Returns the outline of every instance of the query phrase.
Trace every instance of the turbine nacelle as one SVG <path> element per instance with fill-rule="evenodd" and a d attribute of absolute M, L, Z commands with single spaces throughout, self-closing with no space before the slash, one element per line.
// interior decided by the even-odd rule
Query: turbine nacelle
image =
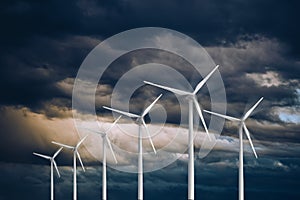
<path fill-rule="evenodd" d="M 169 87 L 147 81 L 144 81 L 144 83 L 150 85 L 166 90 L 171 92 L 177 95 L 185 97 L 187 100 L 193 102 L 193 103 L 195 106 L 198 114 L 200 118 L 206 133 L 210 141 L 211 139 L 209 135 L 208 129 L 207 127 L 202 113 L 201 108 L 197 100 L 197 96 L 196 95 L 198 92 L 204 85 L 216 70 L 218 69 L 219 65 L 217 65 L 203 80 L 198 83 L 193 92 L 190 92 L 181 90 L 174 88 Z"/>
<path fill-rule="evenodd" d="M 56 151 L 52 157 L 37 153 L 33 152 L 33 154 L 42 158 L 50 160 L 51 163 L 53 163 L 57 173 L 60 178 L 60 173 L 59 173 L 57 165 L 55 159 L 59 153 L 60 153 L 63 148 L 62 146 L 61 148 L 60 148 Z"/>
<path fill-rule="evenodd" d="M 57 173 L 59 178 L 60 178 L 60 174 L 58 170 L 57 163 L 56 165 L 55 159 L 59 153 L 60 153 L 63 148 L 62 146 L 61 148 L 60 148 L 56 151 L 52 157 L 50 156 L 45 155 L 33 152 L 33 154 L 37 156 L 45 159 L 50 160 L 50 169 L 51 173 L 50 178 L 50 196 L 51 200 L 55 199 L 54 198 L 54 176 L 53 169 L 54 167 Z"/>
<path fill-rule="evenodd" d="M 145 84 L 148 84 L 153 86 L 159 88 L 169 91 L 175 94 L 176 95 L 186 98 L 188 102 L 188 108 L 189 130 L 189 134 L 188 138 L 189 148 L 188 153 L 189 151 L 188 173 L 188 199 L 194 199 L 194 144 L 193 123 L 193 106 L 195 106 L 198 114 L 200 118 L 208 138 L 211 140 L 201 109 L 201 108 L 197 100 L 197 96 L 196 95 L 198 92 L 218 68 L 218 64 L 203 80 L 198 83 L 193 92 L 185 91 L 170 87 L 154 83 L 152 83 L 148 81 L 144 81 Z"/>
<path fill-rule="evenodd" d="M 83 170 L 84 172 L 85 170 L 83 163 L 81 159 L 81 157 L 78 151 L 78 149 L 83 142 L 87 137 L 89 135 L 87 135 L 79 141 L 76 145 L 77 146 L 71 146 L 64 144 L 53 141 L 52 142 L 52 143 L 60 146 L 63 147 L 67 148 L 73 151 L 74 157 L 77 157 L 80 163 Z"/>
<path fill-rule="evenodd" d="M 252 142 L 249 131 L 245 123 L 245 120 L 249 118 L 249 117 L 255 109 L 263 99 L 263 97 L 261 97 L 245 114 L 241 119 L 221 114 L 205 110 L 204 111 L 204 112 L 220 117 L 227 119 L 231 121 L 239 122 L 239 130 L 244 130 L 245 133 L 248 139 L 251 146 L 253 152 L 256 158 L 258 157 Z"/>
<path fill-rule="evenodd" d="M 120 115 L 113 123 L 106 131 L 95 131 L 90 129 L 86 129 L 92 132 L 94 132 L 100 134 L 102 138 L 104 144 L 105 141 L 108 145 L 115 161 L 115 163 L 118 163 L 114 152 L 112 148 L 112 146 L 107 134 L 108 134 L 108 133 L 116 124 L 120 119 L 122 116 Z"/>
<path fill-rule="evenodd" d="M 198 97 L 194 94 L 192 93 L 182 96 L 185 98 L 183 99 L 190 100 L 195 100 L 193 99 Z"/>
<path fill-rule="evenodd" d="M 142 124 L 142 118 L 140 116 L 138 119 L 137 117 L 135 121 L 134 119 L 134 123 L 138 124 Z"/>
<path fill-rule="evenodd" d="M 151 137 L 150 133 L 145 122 L 144 118 L 150 111 L 157 101 L 161 98 L 162 94 L 160 94 L 147 108 L 143 111 L 141 115 L 139 115 L 128 112 L 115 109 L 104 106 L 103 107 L 103 108 L 120 114 L 131 118 L 136 118 L 136 124 L 137 122 L 139 126 L 143 125 L 145 127 L 148 137 L 149 140 L 153 150 L 156 155 L 156 150 L 152 140 Z"/>

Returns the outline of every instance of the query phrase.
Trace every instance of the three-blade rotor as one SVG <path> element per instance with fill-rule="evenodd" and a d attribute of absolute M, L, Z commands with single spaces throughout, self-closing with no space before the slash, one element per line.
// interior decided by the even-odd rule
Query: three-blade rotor
<path fill-rule="evenodd" d="M 71 146 L 64 144 L 58 142 L 52 141 L 52 143 L 60 146 L 63 147 L 70 149 L 73 151 L 74 155 L 75 156 L 77 157 L 80 163 L 83 170 L 84 172 L 85 170 L 83 163 L 81 159 L 81 157 L 78 151 L 78 149 L 83 142 L 87 137 L 86 135 L 85 137 L 80 140 L 76 145 L 77 146 Z"/>
<path fill-rule="evenodd" d="M 85 129 L 95 133 L 100 134 L 101 134 L 102 138 L 103 138 L 103 142 L 106 142 L 107 146 L 108 145 L 111 152 L 113 156 L 115 163 L 117 164 L 118 162 L 116 158 L 116 156 L 112 147 L 110 139 L 108 138 L 108 134 L 111 130 L 116 124 L 120 119 L 122 116 L 120 115 L 113 123 L 108 129 L 102 132 L 89 129 Z"/>
<path fill-rule="evenodd" d="M 158 100 L 161 98 L 162 94 L 160 94 L 147 108 L 143 111 L 141 115 L 139 115 L 123 111 L 119 110 L 104 106 L 102 107 L 104 108 L 111 111 L 127 116 L 131 118 L 136 118 L 139 123 L 139 125 L 143 125 L 145 127 L 146 131 L 146 132 L 148 136 L 149 141 L 154 152 L 156 155 L 156 149 L 153 143 L 150 133 L 146 124 L 144 118 L 150 111 Z"/>
<path fill-rule="evenodd" d="M 204 111 L 204 112 L 220 117 L 227 119 L 231 121 L 239 122 L 241 128 L 239 128 L 240 131 L 244 130 L 245 134 L 246 134 L 247 138 L 248 139 L 253 152 L 256 158 L 258 157 L 256 152 L 251 138 L 250 135 L 248 128 L 246 126 L 245 121 L 252 113 L 259 104 L 263 99 L 263 97 L 261 97 L 245 114 L 241 119 L 240 119 L 233 117 L 217 113 L 205 110 Z"/>
<path fill-rule="evenodd" d="M 57 173 L 60 178 L 60 175 L 55 159 L 59 153 L 60 153 L 63 148 L 62 146 L 61 148 L 60 148 L 56 151 L 52 157 L 45 155 L 33 152 L 33 154 L 42 158 L 44 158 L 50 160 L 51 163 L 53 163 Z"/>
<path fill-rule="evenodd" d="M 201 108 L 197 100 L 196 94 L 204 85 L 216 70 L 218 69 L 219 65 L 217 65 L 203 80 L 198 83 L 193 92 L 189 92 L 173 88 L 165 86 L 147 81 L 144 81 L 144 83 L 150 85 L 166 90 L 174 93 L 175 94 L 182 96 L 187 96 L 190 98 L 192 98 L 192 100 L 196 108 L 198 114 L 202 123 L 206 133 L 209 139 L 210 139 L 209 133 L 203 116 Z"/>

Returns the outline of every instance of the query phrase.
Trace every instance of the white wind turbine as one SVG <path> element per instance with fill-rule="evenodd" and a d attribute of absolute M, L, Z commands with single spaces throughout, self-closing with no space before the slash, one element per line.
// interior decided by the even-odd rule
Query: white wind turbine
<path fill-rule="evenodd" d="M 77 180 L 76 173 L 77 175 L 76 164 L 76 160 L 77 156 L 79 161 L 80 161 L 81 166 L 84 172 L 85 170 L 85 169 L 82 162 L 80 155 L 78 151 L 78 149 L 83 142 L 86 138 L 87 136 L 84 137 L 84 138 L 79 141 L 76 145 L 77 146 L 71 146 L 64 144 L 52 141 L 52 143 L 60 146 L 65 147 L 72 150 L 73 152 L 73 200 L 77 200 Z"/>
<path fill-rule="evenodd" d="M 156 155 L 156 150 L 153 143 L 152 139 L 146 124 L 144 120 L 145 115 L 147 115 L 151 109 L 159 99 L 162 95 L 161 93 L 144 111 L 143 111 L 141 115 L 133 114 L 128 112 L 122 111 L 104 106 L 102 107 L 104 108 L 120 114 L 123 115 L 127 116 L 131 118 L 136 118 L 136 120 L 139 126 L 138 139 L 138 200 L 143 200 L 143 156 L 142 137 L 141 126 L 143 125 L 145 128 L 148 135 L 148 138 L 151 144 L 153 150 Z"/>
<path fill-rule="evenodd" d="M 54 166 L 56 170 L 59 177 L 60 177 L 60 174 L 58 170 L 57 165 L 54 159 L 55 159 L 55 158 L 60 152 L 63 148 L 62 146 L 61 148 L 56 151 L 52 157 L 45 155 L 33 152 L 34 155 L 50 160 L 51 172 L 51 181 L 50 188 L 51 196 L 51 200 L 54 200 L 54 185 L 53 170 L 53 166 Z"/>
<path fill-rule="evenodd" d="M 257 155 L 255 150 L 251 139 L 250 134 L 245 124 L 245 120 L 249 117 L 254 110 L 263 99 L 263 97 L 261 97 L 245 114 L 242 118 L 239 119 L 237 118 L 221 114 L 205 110 L 203 111 L 213 115 L 221 117 L 227 119 L 231 121 L 234 121 L 239 123 L 239 169 L 239 200 L 244 200 L 244 184 L 243 157 L 243 128 L 249 141 L 254 154 L 257 159 Z"/>
<path fill-rule="evenodd" d="M 114 127 L 121 117 L 122 116 L 119 116 L 110 127 L 105 131 L 101 132 L 88 129 L 89 131 L 94 132 L 100 134 L 101 134 L 102 138 L 102 142 L 103 142 L 102 146 L 103 150 L 103 156 L 102 161 L 103 165 L 102 176 L 102 200 L 106 200 L 107 198 L 107 181 L 106 174 L 107 176 L 106 167 L 107 169 L 106 160 L 106 145 L 108 145 L 113 156 L 115 163 L 117 163 L 117 160 L 114 152 L 112 148 L 111 143 L 107 135 L 112 128 Z"/>
<path fill-rule="evenodd" d="M 215 71 L 218 69 L 219 65 L 217 65 L 203 80 L 199 82 L 194 91 L 192 92 L 185 91 L 169 87 L 153 83 L 146 81 L 143 83 L 148 84 L 174 93 L 180 96 L 186 96 L 188 100 L 189 110 L 189 127 L 188 152 L 189 156 L 188 169 L 188 200 L 194 200 L 194 144 L 193 123 L 193 104 L 194 104 L 201 120 L 204 128 L 206 132 L 208 138 L 210 139 L 209 134 L 199 103 L 198 103 L 196 94 L 203 86 Z"/>

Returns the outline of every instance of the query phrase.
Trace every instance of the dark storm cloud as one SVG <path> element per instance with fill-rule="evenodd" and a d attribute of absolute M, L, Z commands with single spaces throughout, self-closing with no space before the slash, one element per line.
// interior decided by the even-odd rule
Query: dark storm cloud
<path fill-rule="evenodd" d="M 112 63 L 109 67 L 103 74 L 100 81 L 100 84 L 108 84 L 113 88 L 120 78 L 127 72 L 137 66 L 149 63 L 158 63 L 166 65 L 171 67 L 186 78 L 186 79 L 191 81 L 191 84 L 195 87 L 194 85 L 198 84 L 199 80 L 201 76 L 197 70 L 187 61 L 183 58 L 179 56 L 165 51 L 150 49 L 144 50 L 139 50 L 131 52 L 122 56 Z M 152 87 L 146 85 L 139 88 L 133 93 L 132 98 L 130 102 L 130 106 L 131 112 L 138 113 L 145 109 L 145 99 L 152 100 L 161 93 L 163 93 L 163 96 L 158 103 L 162 103 L 168 113 L 168 122 L 178 123 L 180 119 L 176 113 L 180 112 L 178 101 L 173 93 L 167 92 L 163 90 L 156 90 Z M 142 76 L 145 76 L 142 71 L 138 71 L 135 77 L 142 84 L 144 80 Z M 104 109 L 101 109 L 103 102 L 100 101 L 96 106 L 101 113 L 108 112 Z M 167 74 L 156 72 L 156 76 L 164 78 Z M 185 89 L 185 86 L 178 84 L 176 85 L 181 89 Z M 132 91 L 131 87 L 127 87 L 128 92 Z M 119 98 L 122 99 L 122 93 L 118 94 Z M 106 105 L 110 106 L 110 102 L 108 100 Z M 127 91 L 121 91 L 126 94 Z"/>
<path fill-rule="evenodd" d="M 264 94 L 270 100 L 289 102 L 296 98 L 293 86 L 262 88 L 258 85 L 254 90 L 247 90 L 247 86 L 251 84 L 255 87 L 252 80 L 244 73 L 264 73 L 269 70 L 277 71 L 284 79 L 297 79 L 299 66 L 294 58 L 289 55 L 290 50 L 297 50 L 298 39 L 289 35 L 300 32 L 294 24 L 297 15 L 295 9 L 297 3 L 293 2 L 288 3 L 265 1 L 237 2 L 191 1 L 187 3 L 168 1 L 153 1 L 149 2 L 129 1 L 75 1 L 71 2 L 51 1 L 42 4 L 36 1 L 3 1 L 1 9 L 1 19 L 6 19 L 2 23 L 6 28 L 1 32 L 4 52 L 1 56 L 1 88 L 6 94 L 1 98 L 2 104 L 24 105 L 33 108 L 43 108 L 43 102 L 61 98 L 71 99 L 53 85 L 67 77 L 74 78 L 80 64 L 89 51 L 98 43 L 93 37 L 104 38 L 120 31 L 142 26 L 161 26 L 181 31 L 193 37 L 202 44 L 213 47 L 224 46 L 223 50 L 213 49 L 209 51 L 217 63 L 225 67 L 220 69 L 223 74 L 229 101 L 247 101 L 240 98 L 238 94 L 246 90 L 248 91 L 245 100 L 254 95 Z M 110 70 L 109 83 L 113 85 L 122 72 Z M 147 61 L 146 55 L 140 61 L 134 59 L 138 63 L 131 63 L 133 59 L 122 59 L 120 64 L 139 64 Z M 235 54 L 237 50 L 250 52 L 247 54 Z M 65 107 L 70 107 L 70 101 L 60 100 L 66 103 Z M 268 5 L 272 5 L 272 10 L 268 9 Z M 228 57 L 233 61 L 228 63 Z M 228 70 L 231 66 L 234 70 Z M 204 101 L 203 104 L 210 105 Z M 226 61 L 224 56 L 228 56 Z"/>
<path fill-rule="evenodd" d="M 285 1 L 274 2 L 269 0 L 262 2 L 258 0 L 254 1 L 235 1 L 233 0 L 224 2 L 204 0 L 205 1 L 190 1 L 185 3 L 176 1 L 153 1 L 149 2 L 141 1 L 124 1 L 120 0 L 112 1 L 97 1 L 93 0 L 87 1 L 71 1 L 63 2 L 55 0 L 41 3 L 37 1 L 6 1 L 2 2 L 1 17 L 3 24 L 6 28 L 0 35 L 10 38 L 17 38 L 17 41 L 23 41 L 32 36 L 41 34 L 51 36 L 59 36 L 63 34 L 94 34 L 106 36 L 128 29 L 143 26 L 158 26 L 167 27 L 187 33 L 196 38 L 202 43 L 206 44 L 223 43 L 227 44 L 236 41 L 238 36 L 243 35 L 261 34 L 269 37 L 275 37 L 290 45 L 291 50 L 299 53 L 299 29 L 296 25 L 296 20 L 300 17 L 297 9 L 300 3 L 296 1 L 283 2 Z M 14 42 L 3 38 L 1 42 Z"/>
<path fill-rule="evenodd" d="M 236 94 L 243 92 L 246 100 L 256 92 L 256 95 L 265 95 L 268 100 L 277 102 L 286 98 L 290 100 L 295 99 L 297 96 L 295 90 L 299 85 L 299 78 L 298 74 L 299 66 L 299 62 L 295 59 L 286 56 L 287 50 L 285 46 L 280 41 L 266 38 L 261 36 L 248 41 L 241 40 L 236 44 L 229 47 L 215 47 L 207 48 L 210 55 L 214 58 L 215 62 L 221 64 L 220 70 L 224 79 L 229 100 L 233 101 L 238 99 L 241 100 Z M 247 89 L 251 85 L 251 90 Z"/>
<path fill-rule="evenodd" d="M 186 3 L 175 1 L 156 1 L 146 2 L 134 1 L 114 1 L 109 4 L 101 2 L 91 1 L 87 3 L 77 3 L 85 16 L 89 16 L 90 21 L 102 21 L 105 19 L 112 24 L 122 28 L 132 28 L 142 26 L 161 26 L 170 28 L 188 33 L 199 40 L 202 44 L 227 43 L 236 41 L 238 36 L 248 34 L 262 34 L 268 37 L 276 37 L 291 45 L 293 49 L 299 51 L 299 40 L 296 38 L 300 31 L 296 25 L 296 20 L 299 15 L 296 8 L 300 4 L 296 1 L 284 2 L 262 1 L 228 1 L 224 2 L 214 1 L 190 1 Z"/>
<path fill-rule="evenodd" d="M 34 110 L 39 111 L 40 109 L 45 107 L 45 102 L 49 101 L 60 107 L 66 107 L 70 108 L 71 104 L 71 93 L 65 93 L 71 90 L 65 86 L 70 83 L 71 80 L 66 78 L 76 76 L 76 72 L 88 50 L 99 42 L 91 37 L 72 36 L 65 39 L 59 40 L 51 39 L 43 37 L 37 37 L 29 40 L 31 44 L 12 50 L 3 51 L 0 57 L 1 68 L 0 69 L 1 75 L 0 86 L 1 90 L 5 93 L 0 100 L 1 104 L 8 105 L 21 105 L 29 107 Z M 66 102 L 62 104 L 57 102 Z"/>
<path fill-rule="evenodd" d="M 213 1 L 209 0 L 184 2 L 167 0 L 139 1 L 135 0 L 79 1 L 32 1 L 10 0 L 0 2 L 0 21 L 1 25 L 0 38 L 0 89 L 1 93 L 0 104 L 1 149 L 0 178 L 0 199 L 48 199 L 49 163 L 32 156 L 33 151 L 50 154 L 58 148 L 49 142 L 55 139 L 67 144 L 75 144 L 78 138 L 72 120 L 71 99 L 74 80 L 78 69 L 87 54 L 102 40 L 121 31 L 144 26 L 156 26 L 174 29 L 190 36 L 204 46 L 216 63 L 221 65 L 220 70 L 226 89 L 228 101 L 228 114 L 238 117 L 262 96 L 266 97 L 255 116 L 246 123 L 252 135 L 260 159 L 254 160 L 249 144 L 245 143 L 245 155 L 246 199 L 299 199 L 298 184 L 300 162 L 297 157 L 299 153 L 299 121 L 290 121 L 282 117 L 282 113 L 291 116 L 299 113 L 300 38 L 298 1 L 235 1 Z M 238 158 L 237 128 L 235 124 L 226 123 L 222 136 L 212 152 L 202 160 L 196 159 L 196 197 L 208 199 L 237 199 L 237 164 Z M 185 61 L 163 52 L 156 53 L 149 50 L 142 52 L 134 52 L 119 59 L 107 71 L 97 90 L 96 106 L 109 105 L 112 89 L 119 77 L 134 66 L 152 61 L 172 66 L 184 74 L 194 87 L 202 76 L 196 75 L 191 67 L 179 68 Z M 187 165 L 186 154 L 183 157 L 165 169 L 145 174 L 145 197 L 151 199 L 185 199 L 187 191 Z M 101 166 L 82 148 L 84 162 L 88 165 L 86 173 L 78 172 L 79 199 L 98 199 L 101 194 Z M 137 174 L 130 174 L 108 169 L 108 191 L 110 199 L 136 198 Z M 57 199 L 72 199 L 72 172 L 70 168 L 72 154 L 64 150 L 57 160 L 59 165 L 69 165 L 61 168 L 62 178 L 55 180 Z M 131 102 L 132 111 L 139 112 L 161 91 L 145 86 L 137 90 Z M 164 91 L 164 96 L 160 102 L 171 114 L 170 122 L 177 122 L 178 104 L 174 96 Z M 200 103 L 205 109 L 211 109 L 206 86 L 199 97 Z M 40 165 L 30 165 L 8 164 L 3 162 L 35 163 Z M 207 122 L 211 116 L 204 114 Z M 186 139 L 177 146 L 185 145 Z M 200 145 L 196 143 L 197 151 Z"/>
<path fill-rule="evenodd" d="M 299 123 L 295 119 L 292 123 L 285 120 L 282 115 L 289 115 L 292 117 L 293 113 L 298 113 L 299 101 L 299 95 L 298 91 L 299 85 L 299 63 L 297 60 L 287 56 L 287 47 L 277 40 L 269 39 L 261 36 L 248 41 L 240 40 L 237 44 L 226 47 L 211 47 L 207 48 L 210 54 L 217 63 L 221 64 L 220 70 L 225 84 L 227 96 L 228 114 L 233 116 L 240 117 L 262 96 L 265 97 L 263 101 L 255 111 L 253 118 L 260 122 L 250 122 L 249 125 L 256 137 L 260 139 L 269 137 L 269 140 L 281 140 L 295 142 L 300 141 L 297 136 Z M 225 126 L 224 133 L 236 133 L 236 128 L 229 128 Z M 269 136 L 273 134 L 275 137 Z"/>

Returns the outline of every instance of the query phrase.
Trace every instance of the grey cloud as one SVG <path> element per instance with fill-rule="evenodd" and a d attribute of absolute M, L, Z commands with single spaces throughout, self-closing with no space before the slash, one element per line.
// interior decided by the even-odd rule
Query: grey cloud
<path fill-rule="evenodd" d="M 71 106 L 72 82 L 81 63 L 90 50 L 102 40 L 107 37 L 131 28 L 150 26 L 162 26 L 180 31 L 192 37 L 204 45 L 217 64 L 221 65 L 220 69 L 226 88 L 228 103 L 228 115 L 241 116 L 246 108 L 261 96 L 265 96 L 265 100 L 252 120 L 247 121 L 260 157 L 258 161 L 254 162 L 250 147 L 245 144 L 247 188 L 246 199 L 255 199 L 299 199 L 298 189 L 299 165 L 298 154 L 299 122 L 283 120 L 281 114 L 285 113 L 290 116 L 298 113 L 299 98 L 299 31 L 297 24 L 299 1 L 282 2 L 264 1 L 230 1 L 226 2 L 202 1 L 183 2 L 171 1 L 78 1 L 72 2 L 50 1 L 45 2 L 17 1 L 0 1 L 0 21 L 4 28 L 0 33 L 1 53 L 0 57 L 1 121 L 1 151 L 8 153 L 0 155 L 2 161 L 41 163 L 31 156 L 31 152 L 51 153 L 58 148 L 50 143 L 54 138 L 73 145 L 76 141 L 76 132 L 69 118 L 72 114 Z M 197 163 L 196 198 L 218 199 L 226 197 L 231 200 L 237 198 L 236 179 L 237 171 L 236 126 L 226 122 L 223 134 L 212 153 Z M 134 66 L 152 61 L 160 61 L 180 71 L 194 87 L 201 77 L 181 59 L 167 53 L 148 51 L 143 52 L 134 52 L 119 59 L 106 72 L 97 92 L 97 106 L 108 105 L 112 89 L 121 76 Z M 47 196 L 48 190 L 43 183 L 47 182 L 48 165 L 40 171 L 40 166 L 21 166 L 1 163 L 1 186 L 0 199 L 40 199 Z M 186 178 L 186 153 L 169 168 L 147 174 L 145 195 L 150 199 L 186 198 L 186 184 L 177 184 Z M 136 176 L 111 170 L 113 186 L 109 188 L 111 199 L 120 199 L 125 196 L 132 199 L 136 197 Z M 100 172 L 98 168 L 85 175 L 80 173 L 80 198 L 88 199 L 100 197 Z M 154 98 L 160 91 L 146 86 L 139 89 L 133 96 L 131 103 L 131 111 L 138 112 L 144 108 L 144 100 Z M 180 119 L 178 115 L 178 102 L 173 94 L 166 93 L 160 102 L 168 112 L 168 121 L 176 125 Z M 58 198 L 65 199 L 72 198 L 71 180 L 67 178 L 58 180 Z M 199 97 L 202 107 L 209 109 L 211 104 L 205 87 Z M 59 159 L 61 164 L 71 165 L 71 152 L 64 151 Z M 85 161 L 91 165 L 98 164 L 89 154 L 86 149 L 82 147 Z M 109 114 L 100 109 L 97 113 L 102 121 L 110 121 Z M 180 141 L 169 151 L 174 152 L 185 145 L 185 141 Z M 71 176 L 70 168 L 66 167 L 62 172 L 65 177 Z M 93 116 L 85 115 L 81 119 L 90 120 Z M 125 164 L 130 163 L 134 158 L 124 159 Z M 196 146 L 198 149 L 201 142 L 198 137 Z M 26 184 L 19 185 L 21 178 Z M 132 152 L 137 147 L 132 143 Z M 41 172 L 33 175 L 31 171 Z M 156 189 L 160 183 L 162 189 Z M 207 121 L 211 116 L 205 115 Z M 27 175 L 23 180 L 23 173 Z M 120 176 L 123 182 L 119 183 Z"/>

